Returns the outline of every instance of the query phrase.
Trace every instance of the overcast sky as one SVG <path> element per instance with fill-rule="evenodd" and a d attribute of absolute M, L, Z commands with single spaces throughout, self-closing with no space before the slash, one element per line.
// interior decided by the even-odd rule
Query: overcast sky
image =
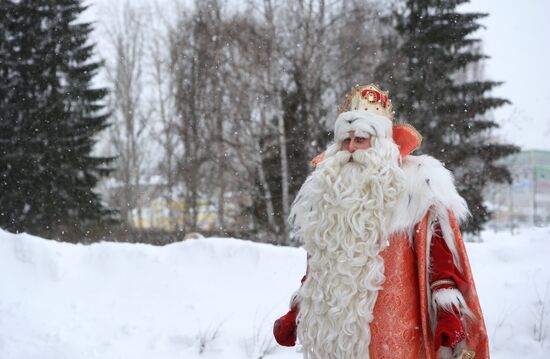
<path fill-rule="evenodd" d="M 486 62 L 486 76 L 492 80 L 506 82 L 494 91 L 494 94 L 509 99 L 513 103 L 496 111 L 496 117 L 502 128 L 498 133 L 507 140 L 528 149 L 539 149 L 550 150 L 550 112 L 547 108 L 550 104 L 550 92 L 548 88 L 550 79 L 550 42 L 548 38 L 550 31 L 550 0 L 474 0 L 463 9 L 489 13 L 489 15 L 480 22 L 487 27 L 479 32 L 484 44 L 484 52 L 491 57 Z"/>
<path fill-rule="evenodd" d="M 539 149 L 550 150 L 550 112 L 546 110 L 550 102 L 550 91 L 546 86 L 550 86 L 550 42 L 547 38 L 550 33 L 550 0 L 474 0 L 462 6 L 465 11 L 487 12 L 489 16 L 480 21 L 486 28 L 476 34 L 483 39 L 484 52 L 491 58 L 485 61 L 486 78 L 497 81 L 504 81 L 504 84 L 494 91 L 494 95 L 509 99 L 513 103 L 495 111 L 495 118 L 502 128 L 496 132 L 502 139 L 528 149 Z M 89 0 L 84 3 L 95 5 L 86 14 L 89 19 L 101 19 L 104 15 L 97 15 L 100 10 L 115 4 L 120 5 L 124 0 Z M 161 4 L 173 4 L 173 0 L 156 0 Z M 140 4 L 148 0 L 139 0 Z M 365 79 L 368 83 L 372 79 Z"/>

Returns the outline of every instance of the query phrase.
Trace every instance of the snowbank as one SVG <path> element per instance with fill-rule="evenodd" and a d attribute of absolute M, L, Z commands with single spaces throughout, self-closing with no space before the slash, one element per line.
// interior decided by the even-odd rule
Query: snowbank
<path fill-rule="evenodd" d="M 139 244 L 99 243 L 88 246 L 54 242 L 27 235 L 14 235 L 0 230 L 0 358 L 52 359 L 107 358 L 186 358 L 259 358 L 266 350 L 269 358 L 300 358 L 293 348 L 272 347 L 271 326 L 274 319 L 286 312 L 290 295 L 298 286 L 305 269 L 305 253 L 301 249 L 277 247 L 228 238 L 211 238 L 157 247 Z M 547 359 L 550 354 L 550 315 L 546 314 L 542 320 L 544 342 L 540 343 L 534 330 L 541 326 L 542 301 L 550 279 L 550 268 L 547 257 L 550 249 L 550 229 L 531 229 L 513 237 L 507 234 L 485 233 L 486 242 L 467 244 L 490 335 L 493 357 L 499 359 L 523 357 Z M 550 292 L 545 301 L 546 311 L 550 312 Z"/>

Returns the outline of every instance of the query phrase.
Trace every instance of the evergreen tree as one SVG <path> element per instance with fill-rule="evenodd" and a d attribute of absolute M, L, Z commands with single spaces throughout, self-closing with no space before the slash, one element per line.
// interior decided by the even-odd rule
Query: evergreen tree
<path fill-rule="evenodd" d="M 397 118 L 405 120 L 415 126 L 425 138 L 419 153 L 427 153 L 440 159 L 454 172 L 457 186 L 461 194 L 467 201 L 472 215 L 464 230 L 476 233 L 489 218 L 488 210 L 483 203 L 482 190 L 488 183 L 510 181 L 510 174 L 506 168 L 495 164 L 495 160 L 514 152 L 518 149 L 511 145 L 497 143 L 490 137 L 490 130 L 499 127 L 486 112 L 510 102 L 505 99 L 494 97 L 488 94 L 499 82 L 481 80 L 481 75 L 474 70 L 486 56 L 479 52 L 479 40 L 470 36 L 482 26 L 477 22 L 487 14 L 477 13 L 462 13 L 457 11 L 457 6 L 468 0 L 406 0 L 403 11 L 395 12 L 393 18 L 397 35 L 386 39 L 386 48 L 394 48 L 393 61 L 380 66 L 378 75 L 387 80 L 384 85 L 389 88 L 396 107 Z"/>
<path fill-rule="evenodd" d="M 77 22 L 77 17 L 85 9 L 78 0 L 23 0 L 18 1 L 2 1 L 0 28 L 3 33 L 0 42 L 1 65 L 0 90 L 0 227 L 15 231 L 26 231 L 39 234 L 54 235 L 66 230 L 73 231 L 102 218 L 108 211 L 102 206 L 99 196 L 93 190 L 100 176 L 108 174 L 107 164 L 111 159 L 91 156 L 95 135 L 106 126 L 107 115 L 101 102 L 107 90 L 92 88 L 92 80 L 101 64 L 92 60 L 94 46 L 87 42 L 92 29 L 90 24 Z"/>

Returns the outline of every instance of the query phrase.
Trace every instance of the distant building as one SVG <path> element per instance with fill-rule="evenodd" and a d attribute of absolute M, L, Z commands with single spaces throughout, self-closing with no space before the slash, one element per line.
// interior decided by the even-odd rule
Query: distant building
<path fill-rule="evenodd" d="M 136 204 L 130 209 L 128 223 L 133 228 L 145 230 L 179 231 L 185 229 L 186 222 L 185 215 L 187 211 L 184 196 L 184 190 L 179 186 L 174 187 L 172 195 L 168 194 L 165 184 L 158 177 L 148 182 L 132 188 L 136 198 Z M 224 194 L 223 213 L 223 230 L 229 233 L 238 233 L 250 229 L 252 225 L 250 217 L 243 214 L 243 208 L 251 205 L 252 200 L 247 194 L 228 192 Z M 205 233 L 219 232 L 220 228 L 219 211 L 217 205 L 219 199 L 200 194 L 197 203 L 196 230 Z M 120 208 L 124 202 L 124 185 L 120 182 L 112 180 L 104 183 L 101 192 L 107 207 L 112 208 Z M 124 217 L 119 219 L 124 222 Z"/>
<path fill-rule="evenodd" d="M 501 228 L 528 225 L 545 226 L 550 224 L 550 151 L 534 150 L 528 150 L 507 157 L 500 162 L 510 169 L 513 180 L 513 184 L 501 184 L 488 186 L 485 195 L 486 200 L 494 216 L 488 225 L 494 228 Z"/>
<path fill-rule="evenodd" d="M 148 201 L 144 201 L 142 207 L 133 209 L 132 212 L 132 226 L 141 229 L 160 229 L 170 231 L 174 231 L 185 226 L 185 202 L 182 198 L 169 201 L 165 198 L 160 196 L 152 198 Z M 204 198 L 200 198 L 197 205 L 198 210 L 197 217 L 197 230 L 205 232 L 215 232 L 219 225 L 218 216 L 218 211 L 214 201 L 210 201 Z M 226 201 L 224 204 L 224 226 L 227 231 L 237 232 L 243 227 L 241 211 L 239 204 L 238 199 L 229 192 L 225 197 Z"/>

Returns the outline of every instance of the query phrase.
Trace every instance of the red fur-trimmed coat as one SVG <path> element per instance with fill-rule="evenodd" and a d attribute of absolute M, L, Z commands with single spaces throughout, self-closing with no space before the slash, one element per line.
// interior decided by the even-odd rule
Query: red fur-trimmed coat
<path fill-rule="evenodd" d="M 420 339 L 416 347 L 420 351 L 418 357 L 431 359 L 447 357 L 451 358 L 464 348 L 474 351 L 477 358 L 489 358 L 487 335 L 469 263 L 459 229 L 457 218 L 463 219 L 468 214 L 465 202 L 458 194 L 455 189 L 452 176 L 440 162 L 428 156 L 407 156 L 403 161 L 402 167 L 405 172 L 407 180 L 406 188 L 397 205 L 391 221 L 391 233 L 402 233 L 402 235 L 394 235 L 386 252 L 392 250 L 401 251 L 409 261 L 409 289 L 413 288 L 409 299 L 416 304 L 417 314 L 413 313 L 413 320 L 419 321 Z M 299 300 L 293 300 L 290 311 L 274 323 L 274 336 L 280 345 L 293 346 L 296 341 L 296 319 L 299 309 Z M 376 333 L 385 331 L 374 330 L 370 353 L 372 359 L 385 357 L 405 348 L 405 339 L 400 342 L 387 337 L 377 338 Z M 387 319 L 391 309 L 385 308 L 383 287 L 374 311 L 375 319 L 371 325 L 375 328 L 389 323 L 378 323 L 376 317 Z M 391 354 L 384 354 L 375 346 L 382 341 Z M 400 264 L 396 262 L 394 269 L 386 268 L 386 276 L 388 270 L 398 272 Z M 387 342 L 391 342 L 393 346 L 388 347 Z M 390 265 L 392 261 L 384 261 Z"/>

